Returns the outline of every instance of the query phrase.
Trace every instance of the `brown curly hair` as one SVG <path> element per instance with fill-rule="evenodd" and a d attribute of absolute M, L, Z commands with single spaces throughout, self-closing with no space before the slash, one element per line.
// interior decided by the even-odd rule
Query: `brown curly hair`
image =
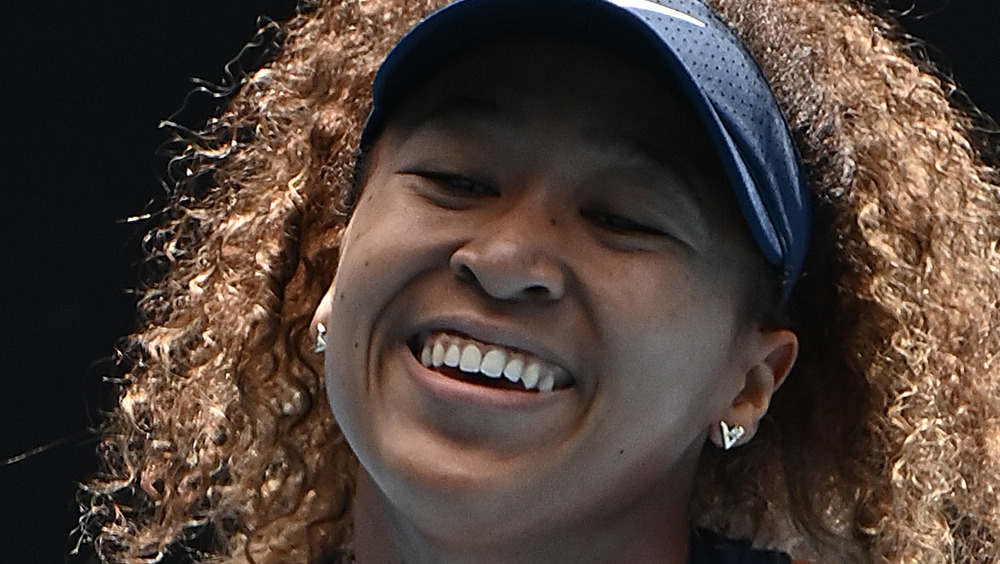
<path fill-rule="evenodd" d="M 995 559 L 1000 541 L 1000 220 L 1000 187 L 988 157 L 997 148 L 976 112 L 956 107 L 955 84 L 940 76 L 891 20 L 869 4 L 833 0 L 710 0 L 759 61 L 796 135 L 814 191 L 817 222 L 810 262 L 788 312 L 802 344 L 801 357 L 751 446 L 727 453 L 706 447 L 692 510 L 692 522 L 821 561 L 986 562 Z M 403 32 L 443 1 L 419 0 L 303 1 L 297 16 L 283 26 L 284 43 L 275 59 L 247 79 L 227 110 L 199 134 L 185 137 L 168 171 L 175 182 L 165 221 L 146 238 L 150 263 L 164 271 L 146 290 L 140 303 L 141 327 L 123 346 L 120 406 L 110 416 L 99 448 L 102 472 L 82 488 L 82 533 L 104 562 L 324 562 L 349 557 L 352 538 L 351 508 L 357 463 L 338 430 L 325 397 L 320 357 L 313 354 L 308 321 L 334 273 L 340 239 L 353 205 L 356 144 L 370 105 L 370 81 L 380 61 Z"/>

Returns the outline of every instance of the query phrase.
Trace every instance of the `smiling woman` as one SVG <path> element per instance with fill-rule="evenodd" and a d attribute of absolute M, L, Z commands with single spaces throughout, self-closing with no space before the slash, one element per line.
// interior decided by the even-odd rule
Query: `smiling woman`
<path fill-rule="evenodd" d="M 895 40 L 899 31 L 871 9 L 854 3 L 789 0 L 734 1 L 462 0 L 409 29 L 443 2 L 310 2 L 290 24 L 281 56 L 249 80 L 230 108 L 179 156 L 173 219 L 151 235 L 153 258 L 170 267 L 141 303 L 145 321 L 126 354 L 128 381 L 101 445 L 106 472 L 88 484 L 87 531 L 106 562 L 189 560 L 251 562 L 788 562 L 792 556 L 826 562 L 989 562 L 1000 534 L 998 352 L 1000 197 L 995 172 L 979 155 L 972 118 L 948 103 L 949 84 L 926 72 Z"/>
<path fill-rule="evenodd" d="M 687 551 L 689 489 L 706 434 L 724 419 L 752 431 L 796 355 L 795 336 L 787 331 L 760 332 L 740 316 L 758 257 L 717 163 L 690 172 L 687 183 L 674 170 L 606 142 L 610 130 L 627 139 L 648 141 L 666 156 L 699 147 L 711 155 L 711 145 L 686 105 L 656 78 L 626 61 L 585 44 L 515 39 L 472 50 L 434 75 L 388 123 L 369 160 L 361 196 L 344 236 L 336 278 L 315 317 L 327 327 L 327 389 L 336 419 L 365 470 L 360 479 L 355 519 L 371 520 L 372 526 L 358 532 L 358 554 L 380 561 L 410 555 L 420 561 L 616 561 L 681 561 Z M 456 95 L 492 108 L 489 120 L 459 116 L 423 119 L 426 107 L 441 107 Z M 417 544 L 402 530 L 367 514 L 375 510 L 391 514 L 433 540 Z M 482 381 L 466 374 L 507 369 L 507 378 Z M 504 381 L 520 381 L 520 387 L 495 385 Z M 399 553 L 389 559 L 375 547 Z"/>

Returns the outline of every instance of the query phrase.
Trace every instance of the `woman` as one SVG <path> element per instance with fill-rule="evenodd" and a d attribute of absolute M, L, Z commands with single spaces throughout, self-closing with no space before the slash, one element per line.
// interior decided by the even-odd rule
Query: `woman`
<path fill-rule="evenodd" d="M 421 560 L 683 560 L 713 545 L 708 529 L 818 561 L 990 561 L 997 554 L 998 192 L 973 116 L 950 107 L 945 85 L 905 52 L 896 29 L 864 5 L 772 0 L 710 3 L 757 60 L 787 119 L 813 195 L 811 243 L 800 278 L 794 252 L 775 258 L 729 170 L 720 139 L 676 76 L 669 80 L 616 41 L 579 43 L 578 35 L 463 44 L 454 57 L 398 58 L 369 122 L 373 73 L 400 36 L 436 6 L 400 2 L 304 5 L 277 60 L 250 79 L 229 110 L 172 164 L 179 180 L 170 221 L 150 237 L 153 259 L 168 268 L 142 302 L 144 328 L 130 339 L 128 384 L 101 448 L 108 472 L 87 487 L 93 498 L 87 516 L 106 560 L 155 559 L 188 551 L 239 562 L 321 562 L 353 553 L 361 562 L 408 556 Z M 654 138 L 655 155 L 671 156 L 666 168 L 704 190 L 678 190 L 664 207 L 662 190 L 650 201 L 638 187 L 620 202 L 602 199 L 563 180 L 598 163 L 645 161 L 648 150 L 599 135 L 599 143 L 582 146 L 559 132 L 604 131 L 619 123 L 628 134 L 642 127 L 638 114 L 672 134 Z M 480 360 L 480 376 L 461 368 L 466 347 L 539 366 L 526 384 L 523 370 L 512 384 L 540 390 L 526 397 L 503 391 Z M 440 169 L 440 155 L 495 155 L 476 144 L 489 137 L 497 156 L 481 177 Z M 596 229 L 602 242 L 623 254 L 593 254 L 568 237 Z M 802 241 L 800 215 L 789 211 L 784 243 Z M 536 161 L 537 182 L 503 181 Z M 319 357 L 311 350 L 325 332 L 327 384 Z M 460 351 L 457 372 L 434 349 Z M 427 376 L 427 390 L 398 374 Z M 632 178 L 659 163 L 624 170 Z M 588 376 L 599 365 L 617 377 Z"/>

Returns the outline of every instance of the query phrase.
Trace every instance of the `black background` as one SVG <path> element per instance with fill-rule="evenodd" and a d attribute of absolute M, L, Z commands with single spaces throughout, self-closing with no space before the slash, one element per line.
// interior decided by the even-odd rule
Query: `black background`
<path fill-rule="evenodd" d="M 225 65 L 254 34 L 261 14 L 283 21 L 294 13 L 294 0 L 66 0 L 59 2 L 20 2 L 5 9 L 0 27 L 0 239 L 0 564 L 64 562 L 72 545 L 68 536 L 76 521 L 75 485 L 95 469 L 93 436 L 86 431 L 98 423 L 100 407 L 108 405 L 108 388 L 98 385 L 117 339 L 132 326 L 133 299 L 125 290 L 136 286 L 142 225 L 123 223 L 122 219 L 145 212 L 162 194 L 156 149 L 168 136 L 156 126 L 180 107 L 194 77 L 220 82 Z M 993 0 L 920 1 L 905 20 L 908 28 L 941 49 L 934 58 L 952 69 L 974 102 L 993 115 L 1000 115 L 1000 36 L 1000 2 Z M 2 462 L 56 441 L 50 449 L 13 463 Z"/>

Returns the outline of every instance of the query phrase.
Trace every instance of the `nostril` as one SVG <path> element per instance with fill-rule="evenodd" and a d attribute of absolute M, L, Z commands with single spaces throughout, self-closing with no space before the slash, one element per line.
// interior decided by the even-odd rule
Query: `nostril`
<path fill-rule="evenodd" d="M 473 271 L 468 265 L 464 264 L 459 264 L 455 269 L 455 273 L 457 277 L 461 280 L 468 282 L 478 282 L 477 277 Z"/>
<path fill-rule="evenodd" d="M 543 285 L 533 285 L 523 289 L 526 296 L 545 298 L 549 297 L 551 293 L 550 288 Z"/>

